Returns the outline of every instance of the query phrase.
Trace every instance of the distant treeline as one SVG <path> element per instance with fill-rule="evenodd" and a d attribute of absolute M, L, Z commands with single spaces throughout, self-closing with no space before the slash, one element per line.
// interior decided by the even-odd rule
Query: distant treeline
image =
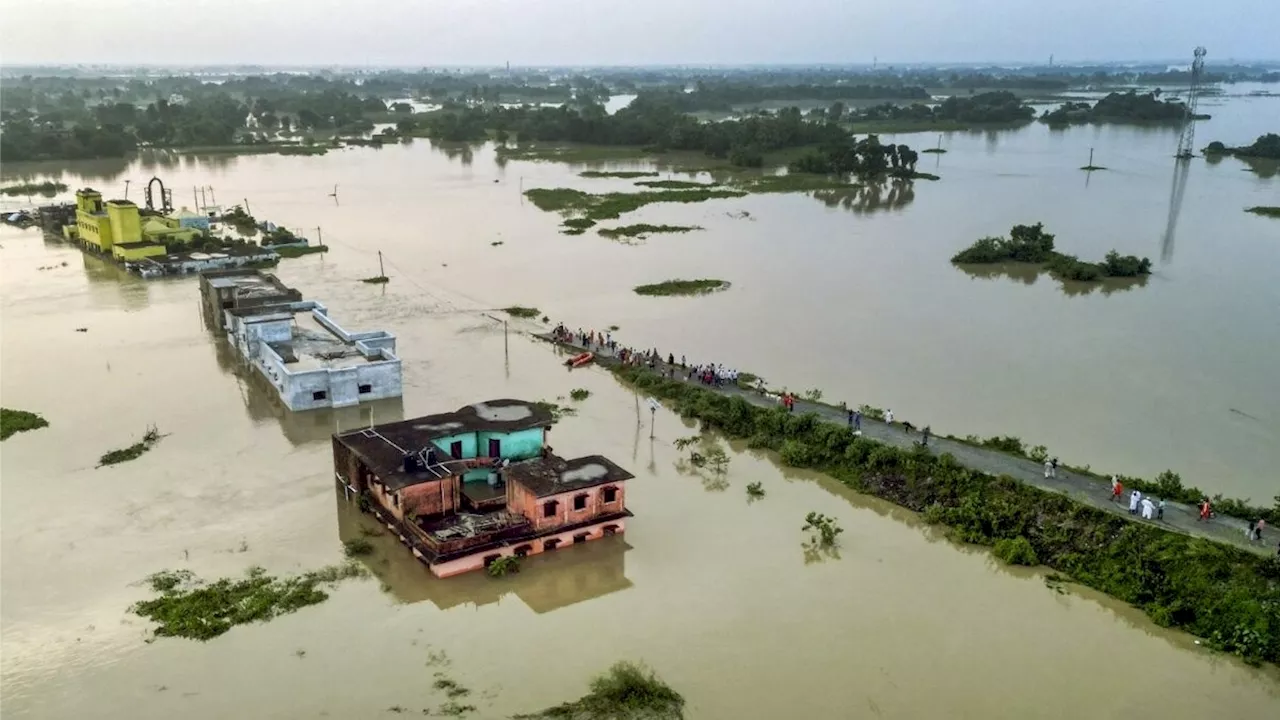
<path fill-rule="evenodd" d="M 787 148 L 840 144 L 850 141 L 848 132 L 835 123 L 807 121 L 797 108 L 721 122 L 702 122 L 688 114 L 666 94 L 643 94 L 627 107 L 609 116 L 600 106 L 543 108 L 521 107 L 474 107 L 440 112 L 425 119 L 424 130 L 429 136 L 446 141 L 483 141 L 492 130 L 500 144 L 514 138 L 519 141 L 570 142 L 612 146 L 634 146 L 665 150 L 685 150 L 702 152 L 711 157 L 728 158 L 733 165 L 759 168 L 764 162 L 763 153 Z"/>
<path fill-rule="evenodd" d="M 1086 102 L 1068 102 L 1051 111 L 1047 111 L 1040 117 L 1041 121 L 1051 125 L 1064 125 L 1082 123 L 1147 123 L 1180 122 L 1185 118 L 1186 106 L 1182 101 L 1158 99 L 1158 92 L 1138 94 L 1134 91 L 1110 93 L 1092 106 Z"/>
<path fill-rule="evenodd" d="M 995 91 L 966 96 L 952 96 L 933 106 L 916 103 L 908 106 L 896 105 L 888 103 L 849 111 L 845 113 L 844 120 L 850 122 L 897 121 L 910 121 L 926 123 L 955 123 L 974 124 L 1026 122 L 1034 118 L 1035 110 L 1009 91 Z"/>
<path fill-rule="evenodd" d="M 790 102 L 806 100 L 824 102 L 873 99 L 928 100 L 930 96 L 923 87 L 892 84 L 796 84 L 771 85 L 721 82 L 711 83 L 699 82 L 690 93 L 680 89 L 644 91 L 659 96 L 655 101 L 669 103 L 687 112 L 706 111 L 729 111 L 735 106 L 773 101 Z"/>

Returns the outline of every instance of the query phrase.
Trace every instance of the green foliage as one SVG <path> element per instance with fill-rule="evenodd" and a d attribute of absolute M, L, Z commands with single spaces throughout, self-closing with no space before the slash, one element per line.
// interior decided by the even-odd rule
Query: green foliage
<path fill-rule="evenodd" d="M 993 547 L 993 553 L 999 558 L 1008 564 L 1015 565 L 1033 566 L 1039 563 L 1034 547 L 1026 538 L 1020 536 L 1013 538 L 1005 538 L 996 541 Z"/>
<path fill-rule="evenodd" d="M 382 276 L 374 276 L 361 279 L 361 283 L 372 284 L 384 284 L 389 283 L 389 278 L 384 275 Z"/>
<path fill-rule="evenodd" d="M 601 236 L 612 239 L 621 237 L 628 238 L 643 238 L 656 233 L 685 233 L 703 229 L 697 226 L 655 225 L 642 223 L 612 228 L 602 228 L 597 231 Z"/>
<path fill-rule="evenodd" d="M 558 422 L 564 417 L 576 415 L 576 409 L 572 407 L 562 406 L 550 401 L 538 401 L 534 404 L 542 409 L 546 410 L 551 415 L 553 423 Z"/>
<path fill-rule="evenodd" d="M 489 564 L 487 568 L 487 572 L 490 577 L 501 577 L 508 574 L 517 573 L 519 570 L 520 558 L 514 555 L 505 555 L 496 559 Z"/>
<path fill-rule="evenodd" d="M 661 283 L 638 286 L 634 288 L 634 292 L 640 295 L 653 296 L 694 295 L 703 295 L 728 288 L 730 284 L 726 281 L 713 279 L 699 279 L 695 280 L 668 280 Z"/>
<path fill-rule="evenodd" d="M 524 193 L 536 207 L 546 211 L 566 213 L 581 213 L 585 218 L 595 221 L 618 218 L 623 214 L 654 203 L 693 203 L 714 199 L 733 198 L 745 196 L 747 192 L 736 190 L 700 188 L 696 189 L 593 194 L 569 188 L 533 188 Z"/>
<path fill-rule="evenodd" d="M 503 311 L 512 316 L 517 318 L 528 319 L 536 317 L 541 313 L 537 308 L 520 306 L 511 306 L 503 309 Z"/>
<path fill-rule="evenodd" d="M 746 489 L 747 493 L 750 498 L 760 498 L 764 497 L 766 493 L 761 482 L 758 481 L 747 484 Z"/>
<path fill-rule="evenodd" d="M 660 173 L 651 171 L 585 171 L 578 174 L 582 177 L 587 178 L 614 178 L 629 179 L 643 177 L 656 177 Z M 646 183 L 636 183 L 640 185 Z"/>
<path fill-rule="evenodd" d="M 48 426 L 48 421 L 38 414 L 32 412 L 7 408 L 0 408 L 0 440 L 4 440 L 17 433 L 36 430 Z"/>
<path fill-rule="evenodd" d="M 871 419 L 882 421 L 885 419 L 885 409 L 875 407 L 865 404 L 859 406 L 859 412 L 864 416 Z"/>
<path fill-rule="evenodd" d="M 1046 111 L 1039 119 L 1046 124 L 1058 126 L 1081 123 L 1180 123 L 1185 116 L 1186 107 L 1182 102 L 1174 100 L 1159 100 L 1156 93 L 1138 93 L 1134 91 L 1122 92 L 1112 92 L 1091 106 L 1086 102 L 1068 102 L 1051 111 Z"/>
<path fill-rule="evenodd" d="M 821 389 L 816 388 L 805 391 L 802 395 L 804 399 L 815 403 L 820 401 L 823 397 L 823 393 Z"/>
<path fill-rule="evenodd" d="M 629 662 L 617 662 L 606 673 L 591 680 L 589 693 L 578 700 L 552 707 L 537 713 L 514 716 L 518 720 L 601 720 L 614 717 L 619 720 L 679 720 L 683 717 L 684 697 L 663 682 L 646 666 Z"/>
<path fill-rule="evenodd" d="M 714 182 L 708 183 L 703 183 L 692 181 L 670 180 L 659 180 L 655 181 L 644 181 L 636 182 L 635 185 L 644 187 L 660 189 L 691 189 L 711 187 L 718 184 Z"/>
<path fill-rule="evenodd" d="M 1280 218 L 1280 206 L 1255 206 L 1246 209 L 1246 212 L 1252 213 L 1266 217 L 1276 218 Z"/>
<path fill-rule="evenodd" d="M 997 450 L 1010 454 L 1027 457 L 1027 455 L 1023 441 L 1019 438 L 1012 436 L 993 436 L 981 441 L 981 446 Z"/>
<path fill-rule="evenodd" d="M 343 543 L 345 555 L 349 558 L 368 555 L 372 553 L 374 548 L 371 542 L 361 537 L 348 540 Z"/>
<path fill-rule="evenodd" d="M 814 533 L 812 541 L 820 547 L 833 547 L 837 542 L 838 535 L 844 530 L 836 524 L 835 520 L 820 513 L 810 512 L 806 516 L 802 531 Z"/>
<path fill-rule="evenodd" d="M 1030 459 L 1039 463 L 1043 463 L 1049 457 L 1047 447 L 1043 445 L 1037 445 L 1027 451 L 1026 456 Z"/>
<path fill-rule="evenodd" d="M 149 450 L 162 438 L 155 426 L 149 426 L 144 435 L 142 440 L 126 448 L 111 451 L 101 456 L 97 467 L 117 464 L 138 458 Z"/>
<path fill-rule="evenodd" d="M 155 636 L 179 637 L 207 641 L 226 632 L 236 625 L 265 621 L 326 600 L 328 596 L 320 587 L 333 584 L 344 579 L 364 576 L 364 571 L 356 565 L 350 563 L 340 566 L 334 566 L 292 577 L 280 578 L 270 576 L 260 567 L 251 568 L 242 580 L 222 579 L 207 585 L 188 571 L 164 571 L 150 576 L 147 581 L 159 597 L 135 604 L 130 611 L 156 622 Z"/>
<path fill-rule="evenodd" d="M 258 223 L 255 218 L 244 210 L 243 206 L 235 205 L 222 215 L 220 220 L 235 227 L 239 231 L 246 233 L 256 232 Z"/>
<path fill-rule="evenodd" d="M 0 194 L 11 196 L 21 196 L 38 194 L 46 196 L 52 196 L 67 190 L 68 186 L 64 183 L 52 181 L 45 181 L 38 183 L 21 183 L 0 188 Z"/>
<path fill-rule="evenodd" d="M 315 245 L 317 246 L 295 247 L 281 247 L 273 248 L 273 251 L 283 258 L 295 258 L 310 254 L 327 252 L 329 248 L 324 245 Z"/>
<path fill-rule="evenodd" d="M 752 447 L 782 448 L 782 461 L 823 471 L 852 488 L 925 514 L 928 521 L 943 523 L 961 541 L 989 545 L 1021 537 L 1031 546 L 1037 561 L 1081 583 L 1141 608 L 1159 623 L 1186 630 L 1224 651 L 1235 653 L 1252 662 L 1280 662 L 1280 581 L 1267 573 L 1280 574 L 1280 563 L 1234 546 L 1188 536 L 1143 523 L 1001 476 L 994 476 L 964 467 L 949 455 L 935 456 L 921 449 L 900 449 L 852 436 L 841 425 L 819 422 L 815 416 L 797 417 L 776 407 L 764 408 L 635 366 L 614 368 L 614 373 L 637 389 L 659 399 L 686 418 L 732 437 L 747 439 Z M 1180 482 L 1170 473 L 1157 480 L 1169 497 Z M 1011 448 L 1016 444 L 1003 437 L 997 441 Z"/>
<path fill-rule="evenodd" d="M 570 393 L 570 398 L 575 401 L 581 401 L 587 399 L 591 394 L 589 390 L 582 388 L 575 388 Z"/>
<path fill-rule="evenodd" d="M 1044 232 L 1042 222 L 1034 225 L 1014 225 L 1008 239 L 997 237 L 985 237 L 953 256 L 952 262 L 960 264 L 990 264 L 1008 262 L 1043 264 L 1046 270 L 1061 279 L 1088 282 L 1110 277 L 1138 277 L 1150 274 L 1152 265 L 1149 259 L 1120 255 L 1114 250 L 1109 252 L 1102 263 L 1092 263 L 1081 261 L 1075 256 L 1054 251 L 1054 235 Z"/>

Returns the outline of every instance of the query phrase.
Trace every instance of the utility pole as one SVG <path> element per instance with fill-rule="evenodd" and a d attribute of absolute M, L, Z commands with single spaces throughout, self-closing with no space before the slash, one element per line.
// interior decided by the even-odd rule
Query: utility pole
<path fill-rule="evenodd" d="M 244 198 L 245 211 L 248 215 L 252 216 L 252 215 L 249 204 L 247 198 Z"/>
<path fill-rule="evenodd" d="M 131 181 L 126 178 L 125 183 L 124 200 L 128 200 L 129 187 Z"/>
<path fill-rule="evenodd" d="M 193 204 L 197 211 L 203 211 L 200 204 L 196 186 L 193 186 Z"/>
<path fill-rule="evenodd" d="M 319 247 L 324 247 L 323 241 L 322 239 L 321 228 L 317 226 L 316 230 L 317 232 L 317 236 Z"/>
<path fill-rule="evenodd" d="M 1088 164 L 1089 169 L 1093 167 L 1094 148 L 1091 147 Z"/>
<path fill-rule="evenodd" d="M 379 265 L 380 269 L 379 276 L 381 277 L 385 277 L 385 272 L 383 264 L 382 254 L 380 250 L 378 252 Z"/>
<path fill-rule="evenodd" d="M 200 190 L 201 205 L 202 209 L 209 207 L 206 199 L 205 191 L 205 187 L 201 187 Z"/>
<path fill-rule="evenodd" d="M 209 186 L 209 194 L 210 198 L 215 205 L 216 205 L 216 197 L 214 194 L 214 188 L 211 186 Z"/>

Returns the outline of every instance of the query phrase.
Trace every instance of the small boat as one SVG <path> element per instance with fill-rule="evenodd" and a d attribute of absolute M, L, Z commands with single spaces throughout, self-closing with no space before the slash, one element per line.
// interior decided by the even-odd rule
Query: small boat
<path fill-rule="evenodd" d="M 584 352 L 566 361 L 565 365 L 574 368 L 590 363 L 594 357 L 593 353 L 589 352 Z"/>

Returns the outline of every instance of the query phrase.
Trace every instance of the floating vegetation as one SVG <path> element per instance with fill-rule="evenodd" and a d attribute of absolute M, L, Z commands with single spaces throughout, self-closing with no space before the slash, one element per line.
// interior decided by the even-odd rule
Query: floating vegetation
<path fill-rule="evenodd" d="M 662 191 L 646 191 L 634 193 L 616 193 L 593 194 L 570 188 L 535 188 L 524 192 L 534 205 L 545 211 L 578 214 L 593 221 L 618 218 L 623 214 L 654 203 L 692 203 L 714 199 L 744 197 L 747 193 L 739 190 L 701 188 L 697 189 Z"/>
<path fill-rule="evenodd" d="M 368 284 L 384 284 L 389 283 L 389 277 L 384 275 L 362 278 L 361 282 Z"/>
<path fill-rule="evenodd" d="M 487 572 L 490 577 L 500 577 L 519 572 L 520 559 L 514 555 L 508 555 L 497 558 L 486 567 Z"/>
<path fill-rule="evenodd" d="M 1267 217 L 1276 218 L 1280 218 L 1280 206 L 1256 206 L 1245 209 L 1247 212 Z"/>
<path fill-rule="evenodd" d="M 576 409 L 568 406 L 563 406 L 551 401 L 538 401 L 534 404 L 540 408 L 545 410 L 550 413 L 553 423 L 559 421 L 564 417 L 576 415 Z"/>
<path fill-rule="evenodd" d="M 38 414 L 32 412 L 7 408 L 0 408 L 0 440 L 4 440 L 17 433 L 35 430 L 49 426 L 48 421 Z"/>
<path fill-rule="evenodd" d="M 611 325 L 607 327 L 607 330 L 611 332 L 616 332 L 620 329 L 619 326 L 615 324 L 616 325 Z"/>
<path fill-rule="evenodd" d="M 943 154 L 947 152 L 947 150 L 942 148 L 930 148 L 919 151 L 922 153 L 939 154 Z"/>
<path fill-rule="evenodd" d="M 1093 171 L 1098 171 L 1107 170 L 1107 168 L 1103 166 L 1098 166 L 1090 164 L 1085 166 L 1081 166 L 1080 170 L 1092 172 Z"/>
<path fill-rule="evenodd" d="M 810 542 L 820 547 L 828 548 L 836 545 L 838 536 L 844 530 L 836 524 L 835 519 L 816 512 L 810 512 L 806 516 L 802 531 L 811 532 Z"/>
<path fill-rule="evenodd" d="M 748 484 L 746 487 L 746 491 L 750 499 L 751 498 L 756 499 L 764 497 L 766 493 L 761 482 L 757 481 Z"/>
<path fill-rule="evenodd" d="M 504 245 L 504 241 L 494 241 L 490 242 L 490 247 L 496 247 Z"/>
<path fill-rule="evenodd" d="M 348 540 L 343 543 L 345 555 L 349 558 L 369 555 L 374 551 L 374 547 L 371 542 L 363 537 Z"/>
<path fill-rule="evenodd" d="M 323 253 L 328 251 L 328 246 L 322 245 L 309 246 L 302 247 L 276 247 L 271 249 L 282 258 L 295 258 L 310 254 Z"/>
<path fill-rule="evenodd" d="M 324 601 L 329 595 L 320 588 L 350 578 L 363 577 L 366 572 L 357 565 L 350 562 L 343 565 L 333 566 L 291 577 L 279 578 L 269 575 L 260 567 L 250 568 L 242 580 L 222 579 L 207 585 L 189 570 L 163 571 L 149 577 L 148 582 L 159 597 L 135 604 L 130 611 L 159 624 L 153 633 L 158 637 L 178 637 L 206 641 L 225 633 L 237 625 L 266 621 Z"/>
<path fill-rule="evenodd" d="M 541 313 L 537 308 L 520 306 L 511 306 L 503 309 L 503 311 L 512 316 L 517 318 L 526 319 L 535 318 Z"/>
<path fill-rule="evenodd" d="M 578 174 L 582 177 L 587 178 L 613 178 L 630 179 L 644 177 L 656 177 L 660 173 L 653 171 L 585 171 Z"/>
<path fill-rule="evenodd" d="M 157 429 L 154 425 L 147 428 L 142 440 L 126 448 L 111 451 L 101 456 L 99 462 L 98 467 L 117 464 L 138 458 L 152 448 L 162 438 Z"/>
<path fill-rule="evenodd" d="M 450 700 L 471 695 L 471 690 L 452 679 L 443 675 L 443 673 L 436 673 L 436 679 L 433 683 L 433 688 L 437 690 L 442 690 Z"/>
<path fill-rule="evenodd" d="M 575 401 L 582 401 L 588 398 L 591 394 L 589 390 L 582 388 L 575 388 L 570 393 L 570 398 Z"/>
<path fill-rule="evenodd" d="M 583 217 L 574 217 L 572 218 L 566 218 L 562 223 L 562 233 L 569 235 L 580 235 L 597 223 L 594 220 Z"/>
<path fill-rule="evenodd" d="M 637 294 L 649 296 L 679 296 L 702 295 L 726 289 L 731 285 L 726 281 L 714 279 L 698 279 L 696 280 L 668 280 L 661 283 L 637 286 L 633 289 Z"/>
<path fill-rule="evenodd" d="M 68 186 L 64 183 L 52 181 L 46 181 L 38 183 L 23 183 L 4 187 L 0 190 L 0 194 L 11 196 L 19 196 L 39 194 L 47 196 L 51 196 L 67 190 Z"/>
<path fill-rule="evenodd" d="M 613 228 L 602 228 L 597 231 L 601 236 L 612 239 L 619 238 L 644 238 L 651 234 L 660 233 L 684 233 L 704 229 L 698 226 L 685 226 L 667 225 L 636 224 Z"/>
<path fill-rule="evenodd" d="M 578 700 L 561 704 L 536 713 L 513 716 L 518 720 L 599 720 L 607 717 L 622 720 L 682 720 L 685 701 L 681 695 L 663 682 L 645 665 L 628 662 L 618 662 L 604 674 L 593 679 L 590 684 L 590 692 Z"/>
<path fill-rule="evenodd" d="M 714 182 L 706 183 L 693 181 L 671 180 L 659 180 L 655 181 L 639 181 L 634 184 L 643 187 L 662 189 L 691 189 L 712 187 L 718 184 Z"/>

